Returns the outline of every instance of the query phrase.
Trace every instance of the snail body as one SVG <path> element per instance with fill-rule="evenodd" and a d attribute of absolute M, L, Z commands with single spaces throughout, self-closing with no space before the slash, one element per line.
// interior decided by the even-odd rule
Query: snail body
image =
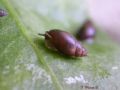
<path fill-rule="evenodd" d="M 80 42 L 77 41 L 70 33 L 56 29 L 55 29 L 48 31 L 44 34 L 45 38 L 45 42 L 48 47 L 58 51 L 62 53 L 63 54 L 67 55 L 67 56 L 82 57 L 87 55 L 87 51 L 86 50 L 80 43 Z"/>

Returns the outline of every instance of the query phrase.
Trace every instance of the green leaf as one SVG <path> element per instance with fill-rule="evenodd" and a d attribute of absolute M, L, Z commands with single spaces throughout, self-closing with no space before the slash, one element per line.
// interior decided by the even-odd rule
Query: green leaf
<path fill-rule="evenodd" d="M 120 69 L 119 71 L 120 65 L 120 50 L 119 46 L 114 42 L 103 32 L 97 29 L 97 36 L 95 40 L 94 44 L 90 45 L 83 43 L 89 52 L 87 57 L 81 58 L 73 58 L 65 56 L 57 52 L 52 51 L 45 47 L 44 38 L 38 36 L 38 33 L 46 33 L 44 32 L 55 28 L 62 29 L 71 33 L 72 34 L 76 33 L 76 28 L 82 25 L 82 24 L 87 17 L 87 13 L 88 15 L 86 4 L 84 0 L 26 0 L 2 0 L 0 3 L 0 7 L 8 11 L 8 16 L 4 17 L 0 17 L 0 90 L 75 90 L 90 89 L 95 90 L 93 89 L 106 90 L 120 90 Z"/>

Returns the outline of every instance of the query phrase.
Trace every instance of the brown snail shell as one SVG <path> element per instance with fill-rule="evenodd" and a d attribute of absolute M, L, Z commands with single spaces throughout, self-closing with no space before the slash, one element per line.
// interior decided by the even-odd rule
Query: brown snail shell
<path fill-rule="evenodd" d="M 88 43 L 92 43 L 96 35 L 96 29 L 92 22 L 89 20 L 85 21 L 85 22 L 82 26 L 82 27 L 78 29 L 77 36 L 77 38 L 81 41 L 87 41 Z"/>
<path fill-rule="evenodd" d="M 1 9 L 0 10 L 0 17 L 6 16 L 7 14 L 7 12 L 5 10 Z"/>
<path fill-rule="evenodd" d="M 44 34 L 45 38 L 45 42 L 48 47 L 58 51 L 62 53 L 63 54 L 70 56 L 80 57 L 85 56 L 87 55 L 87 51 L 86 50 L 73 36 L 67 32 L 56 29 L 55 29 L 48 31 Z M 39 35 L 41 35 L 40 33 Z"/>

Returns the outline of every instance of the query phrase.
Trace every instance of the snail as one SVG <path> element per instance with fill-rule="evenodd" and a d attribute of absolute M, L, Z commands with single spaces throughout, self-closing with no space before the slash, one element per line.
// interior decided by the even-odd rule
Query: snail
<path fill-rule="evenodd" d="M 1 9 L 0 10 L 0 17 L 6 16 L 7 14 L 7 12 L 5 10 Z"/>
<path fill-rule="evenodd" d="M 88 43 L 92 43 L 94 39 L 96 34 L 96 30 L 93 24 L 90 20 L 87 20 L 82 26 L 82 27 L 78 29 L 77 36 L 77 38 L 81 41 L 87 41 Z"/>
<path fill-rule="evenodd" d="M 70 33 L 60 30 L 56 29 L 53 29 L 49 31 L 44 32 L 46 33 L 44 34 L 40 34 L 40 33 L 38 34 L 45 37 L 45 43 L 47 46 L 47 47 L 60 52 L 61 53 L 68 56 L 79 57 L 87 56 L 87 51 L 81 44 L 81 43 L 76 40 Z"/>

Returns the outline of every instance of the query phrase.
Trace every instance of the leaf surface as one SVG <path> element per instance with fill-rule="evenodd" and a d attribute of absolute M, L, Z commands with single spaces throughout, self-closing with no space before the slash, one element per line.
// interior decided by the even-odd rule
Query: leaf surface
<path fill-rule="evenodd" d="M 0 90 L 77 90 L 88 89 L 111 90 L 120 90 L 120 82 L 119 78 L 120 74 L 119 70 L 120 66 L 120 50 L 119 46 L 114 42 L 104 33 L 98 30 L 97 31 L 97 36 L 95 40 L 94 44 L 90 45 L 86 43 L 83 43 L 89 52 L 87 57 L 81 58 L 73 58 L 65 56 L 57 52 L 52 51 L 45 47 L 44 38 L 38 36 L 38 33 L 44 33 L 49 30 L 55 28 L 64 30 L 70 32 L 71 34 L 75 34 L 78 27 L 81 26 L 84 21 L 87 17 L 87 9 L 86 4 L 84 0 L 39 0 L 2 0 L 0 3 L 0 8 L 7 9 L 9 16 L 0 18 Z"/>

